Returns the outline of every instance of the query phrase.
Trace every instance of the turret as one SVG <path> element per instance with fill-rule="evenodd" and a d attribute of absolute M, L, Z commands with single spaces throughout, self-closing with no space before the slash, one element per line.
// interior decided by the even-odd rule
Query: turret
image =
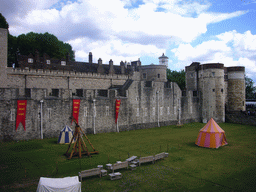
<path fill-rule="evenodd" d="M 227 110 L 228 112 L 241 111 L 245 111 L 246 107 L 245 102 L 246 101 L 245 96 L 245 67 L 227 67 L 227 74 L 228 78 L 227 93 L 228 101 Z"/>
<path fill-rule="evenodd" d="M 164 66 L 168 67 L 168 57 L 164 55 L 164 52 L 160 58 L 159 56 L 159 65 L 166 65 Z"/>

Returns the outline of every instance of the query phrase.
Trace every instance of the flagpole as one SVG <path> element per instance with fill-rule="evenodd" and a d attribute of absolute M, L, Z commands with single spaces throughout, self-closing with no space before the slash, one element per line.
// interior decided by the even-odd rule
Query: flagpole
<path fill-rule="evenodd" d="M 119 132 L 118 121 L 118 117 L 117 120 L 117 132 Z"/>
<path fill-rule="evenodd" d="M 41 113 L 40 111 L 41 115 L 40 113 L 41 119 L 41 123 L 40 121 L 41 125 L 41 131 L 40 129 L 41 133 L 41 139 L 43 139 L 43 113 L 42 108 L 43 100 L 40 100 L 41 108 Z"/>

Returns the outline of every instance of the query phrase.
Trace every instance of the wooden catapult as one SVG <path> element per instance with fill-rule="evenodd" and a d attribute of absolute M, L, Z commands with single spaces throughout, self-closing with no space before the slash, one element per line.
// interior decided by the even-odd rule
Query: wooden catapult
<path fill-rule="evenodd" d="M 75 132 L 68 147 L 68 149 L 65 155 L 70 159 L 75 156 L 79 156 L 80 159 L 83 156 L 81 155 L 86 155 L 90 157 L 92 153 L 93 154 L 98 154 L 99 152 L 95 150 L 95 149 L 90 141 L 86 135 L 82 130 L 75 119 L 73 117 L 72 119 L 75 123 L 76 124 L 75 128 Z M 88 142 L 91 146 L 93 150 L 94 151 L 90 152 L 89 151 L 83 139 L 83 137 L 84 135 Z M 69 150 L 72 144 L 72 141 L 75 140 L 71 153 L 68 153 Z"/>

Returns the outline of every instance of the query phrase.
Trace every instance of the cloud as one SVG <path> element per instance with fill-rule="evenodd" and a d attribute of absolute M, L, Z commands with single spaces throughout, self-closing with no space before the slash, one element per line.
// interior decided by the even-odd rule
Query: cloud
<path fill-rule="evenodd" d="M 184 44 L 184 43 L 180 45 L 176 48 L 171 50 L 179 61 L 177 65 L 182 68 L 183 68 L 190 63 L 194 61 L 198 61 L 202 63 L 222 63 L 226 66 L 245 66 L 246 72 L 249 77 L 253 77 L 253 75 L 256 71 L 256 35 L 252 35 L 250 30 L 243 33 L 239 33 L 235 30 L 223 33 L 216 36 L 219 40 L 212 40 L 204 42 L 194 47 L 189 44 Z M 255 82 L 256 78 L 254 77 Z"/>
<path fill-rule="evenodd" d="M 80 58 L 84 61 L 88 61 L 88 53 L 91 52 L 93 53 L 94 62 L 96 62 L 100 57 L 106 64 L 111 58 L 114 62 L 114 64 L 119 64 L 121 60 L 125 61 L 133 61 L 145 55 L 150 55 L 155 57 L 159 57 L 160 53 L 164 52 L 164 49 L 160 49 L 158 48 L 154 45 L 144 45 L 132 43 L 125 43 L 119 39 L 115 39 L 114 36 L 112 39 L 104 41 L 100 41 L 102 40 L 92 42 L 87 38 L 81 38 L 69 41 L 69 43 L 73 45 L 73 48 L 80 51 L 76 52 L 76 57 Z M 87 46 L 82 46 L 85 45 Z"/>
<path fill-rule="evenodd" d="M 79 0 L 75 1 L 45 0 L 38 1 L 34 0 L 9 0 L 11 1 L 0 2 L 0 8 L 9 23 L 11 34 L 16 36 L 22 33 L 27 33 L 31 31 L 39 33 L 48 32 L 55 35 L 61 40 L 70 43 L 75 51 L 77 60 L 87 60 L 88 56 L 88 52 L 93 52 L 96 58 L 101 58 L 106 61 L 112 59 L 119 63 L 118 59 L 125 60 L 130 60 L 145 56 L 159 56 L 172 44 L 181 45 L 174 51 L 176 56 L 181 62 L 193 59 L 207 60 L 212 59 L 221 51 L 225 52 L 225 56 L 232 57 L 228 45 L 222 40 L 215 42 L 206 42 L 195 48 L 191 47 L 190 43 L 201 35 L 207 32 L 207 25 L 242 15 L 247 11 L 237 11 L 230 13 L 219 13 L 207 12 L 211 4 L 207 1 L 195 1 L 189 0 L 185 1 L 175 0 L 142 0 L 138 1 L 132 0 Z M 1 9 L 3 5 L 7 9 Z M 211 49 L 204 49 L 207 47 L 211 47 Z"/>

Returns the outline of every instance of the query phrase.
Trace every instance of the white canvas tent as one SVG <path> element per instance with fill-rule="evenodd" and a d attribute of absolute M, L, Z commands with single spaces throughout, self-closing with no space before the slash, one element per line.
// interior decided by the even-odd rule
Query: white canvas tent
<path fill-rule="evenodd" d="M 64 192 L 62 191 L 69 192 L 81 192 L 81 182 L 79 182 L 79 180 L 78 176 L 73 176 L 75 177 L 56 178 L 51 178 L 41 177 L 37 188 L 37 192 Z"/>

